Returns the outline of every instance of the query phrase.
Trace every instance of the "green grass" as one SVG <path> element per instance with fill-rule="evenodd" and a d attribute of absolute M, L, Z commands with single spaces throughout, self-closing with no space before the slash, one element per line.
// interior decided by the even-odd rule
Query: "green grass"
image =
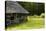
<path fill-rule="evenodd" d="M 28 16 L 27 18 L 28 22 L 21 24 L 20 25 L 15 27 L 16 26 L 11 27 L 7 27 L 10 29 L 14 28 L 19 29 L 31 29 L 40 28 L 44 28 L 44 18 L 42 18 L 38 16 L 37 17 L 33 16 Z"/>

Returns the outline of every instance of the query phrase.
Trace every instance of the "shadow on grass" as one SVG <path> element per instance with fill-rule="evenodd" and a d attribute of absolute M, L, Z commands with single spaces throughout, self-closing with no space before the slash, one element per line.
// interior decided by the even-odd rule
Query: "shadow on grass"
<path fill-rule="evenodd" d="M 11 24 L 7 26 L 5 26 L 5 29 L 9 28 L 13 28 L 20 25 L 21 24 Z"/>
<path fill-rule="evenodd" d="M 15 23 L 5 26 L 5 29 L 9 28 L 9 29 L 20 26 L 22 24 L 26 23 L 27 21 L 24 22 L 16 24 Z"/>

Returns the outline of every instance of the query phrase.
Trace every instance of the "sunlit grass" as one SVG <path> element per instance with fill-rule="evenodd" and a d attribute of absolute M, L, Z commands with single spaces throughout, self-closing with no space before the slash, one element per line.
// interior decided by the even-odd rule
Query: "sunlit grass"
<path fill-rule="evenodd" d="M 7 27 L 10 29 L 11 28 L 22 29 L 30 29 L 34 28 L 32 29 L 37 28 L 44 28 L 44 18 L 42 18 L 38 16 L 34 17 L 36 16 L 28 16 L 27 19 L 28 21 L 25 23 L 18 25 L 20 26 L 15 26 L 11 25 L 14 27 Z"/>

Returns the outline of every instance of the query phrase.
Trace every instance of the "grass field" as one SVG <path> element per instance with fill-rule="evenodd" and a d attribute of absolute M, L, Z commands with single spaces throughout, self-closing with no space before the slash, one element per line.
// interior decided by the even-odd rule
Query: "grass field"
<path fill-rule="evenodd" d="M 34 29 L 39 28 L 37 29 L 42 28 L 44 28 L 44 18 L 42 18 L 38 16 L 34 17 L 36 16 L 29 16 L 27 17 L 28 21 L 28 22 L 21 24 L 20 25 L 15 27 L 15 26 L 12 25 L 12 27 L 8 27 L 8 29 L 14 29 L 12 28 L 19 29 Z"/>

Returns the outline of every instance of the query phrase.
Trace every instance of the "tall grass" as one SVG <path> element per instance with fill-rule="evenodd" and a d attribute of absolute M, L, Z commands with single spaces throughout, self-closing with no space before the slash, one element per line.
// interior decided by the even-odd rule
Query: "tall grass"
<path fill-rule="evenodd" d="M 21 24 L 18 26 L 14 26 L 11 28 L 22 29 L 29 29 L 40 28 L 44 28 L 44 18 L 43 18 L 39 16 L 34 17 L 36 16 L 27 16 L 27 20 L 29 20 L 25 23 Z M 10 29 L 10 28 L 9 27 L 9 29 Z"/>

